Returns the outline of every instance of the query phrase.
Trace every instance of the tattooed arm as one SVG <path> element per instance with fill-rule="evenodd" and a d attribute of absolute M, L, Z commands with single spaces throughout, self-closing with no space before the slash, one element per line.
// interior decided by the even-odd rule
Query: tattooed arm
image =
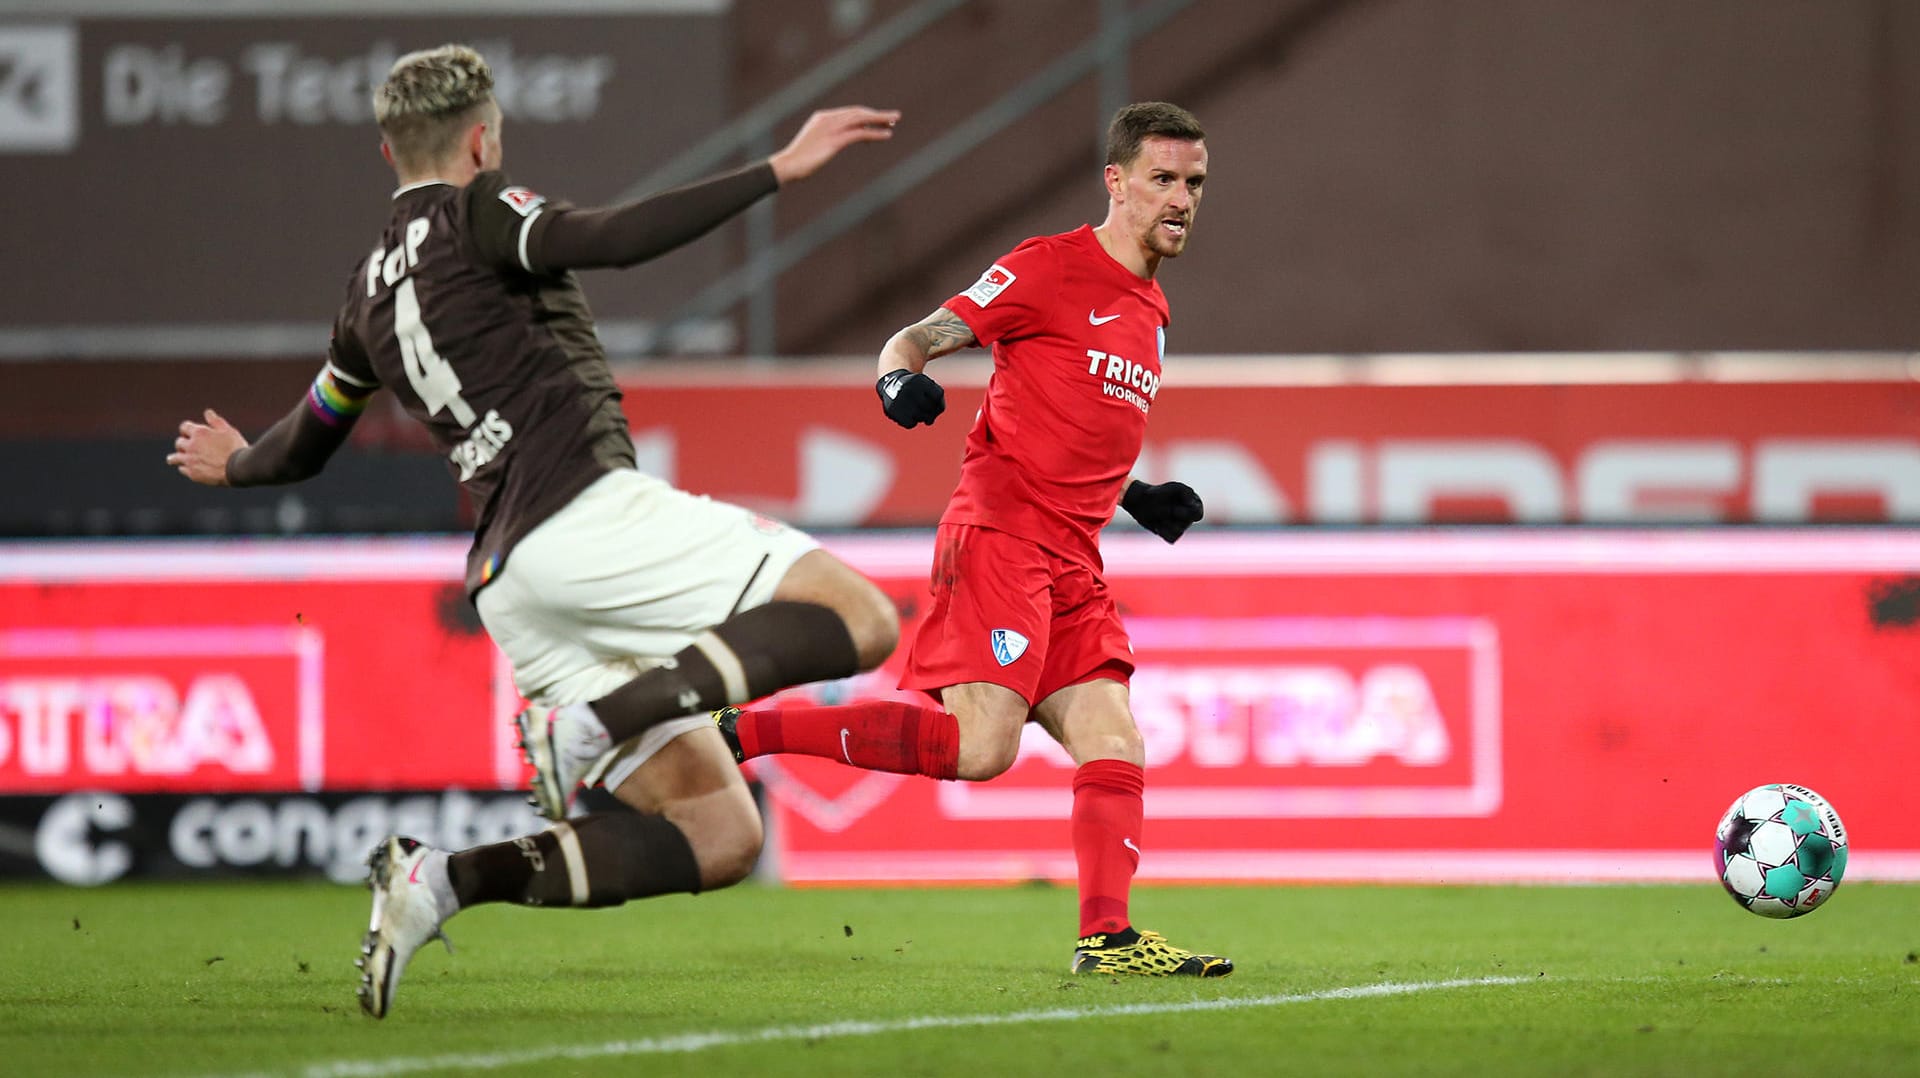
<path fill-rule="evenodd" d="M 917 323 L 902 329 L 891 337 L 881 351 L 878 361 L 880 377 L 876 385 L 886 416 L 897 424 L 908 429 L 920 424 L 931 424 L 945 410 L 944 389 L 923 371 L 930 360 L 956 351 L 975 342 L 974 334 L 967 324 L 951 311 L 942 307 Z"/>
<path fill-rule="evenodd" d="M 950 354 L 975 343 L 974 334 L 964 321 L 945 307 L 941 307 L 919 322 L 899 330 L 888 341 L 878 357 L 878 372 L 881 376 L 903 369 L 916 374 L 922 372 L 930 360 Z"/>

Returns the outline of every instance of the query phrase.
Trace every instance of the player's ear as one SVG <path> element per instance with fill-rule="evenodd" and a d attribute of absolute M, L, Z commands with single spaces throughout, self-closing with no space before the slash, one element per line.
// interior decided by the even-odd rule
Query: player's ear
<path fill-rule="evenodd" d="M 1125 183 L 1125 176 L 1124 169 L 1116 164 L 1110 163 L 1104 166 L 1103 180 L 1110 197 L 1116 201 L 1124 201 Z"/>
<path fill-rule="evenodd" d="M 380 145 L 381 155 L 388 165 L 397 169 L 397 166 L 391 146 L 383 139 Z"/>
<path fill-rule="evenodd" d="M 477 170 L 485 170 L 487 157 L 487 138 L 489 126 L 487 122 L 483 121 L 473 125 L 469 128 L 464 146 Z"/>

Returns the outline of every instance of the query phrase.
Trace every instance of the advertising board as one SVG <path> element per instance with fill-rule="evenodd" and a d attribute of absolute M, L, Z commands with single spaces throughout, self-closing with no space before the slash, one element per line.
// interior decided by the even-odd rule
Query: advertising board
<path fill-rule="evenodd" d="M 1237 525 L 1404 525 L 1434 523 L 1605 524 L 1810 523 L 1920 521 L 1920 382 L 1663 382 L 1569 385 L 1263 385 L 1258 360 L 1203 362 L 1172 357 L 1135 474 L 1154 482 L 1178 478 L 1203 495 L 1209 522 Z M 931 369 L 947 386 L 947 413 L 933 426 L 903 432 L 883 419 L 866 373 L 853 383 L 775 375 L 726 381 L 636 376 L 627 383 L 624 402 L 644 468 L 686 487 L 820 527 L 924 526 L 937 520 L 953 488 L 967 429 L 982 400 L 982 367 L 977 358 Z M 752 430 L 759 453 L 740 453 L 739 430 Z"/>
<path fill-rule="evenodd" d="M 1149 777 L 1143 879 L 1696 879 L 1706 869 L 1713 823 L 1737 794 L 1766 781 L 1805 783 L 1837 804 L 1854 838 L 1854 876 L 1920 879 L 1920 850 L 1909 836 L 1910 766 L 1920 746 L 1920 534 L 1894 529 L 1513 530 L 1456 528 L 1392 532 L 1193 532 L 1175 547 L 1136 533 L 1108 537 L 1107 569 L 1137 656 L 1131 701 L 1145 737 Z M 520 704 L 509 675 L 458 588 L 463 542 L 449 540 L 0 546 L 0 795 L 211 795 L 518 789 L 523 779 L 507 720 Z M 1069 759 L 1032 727 L 1012 770 L 987 784 L 962 784 L 856 771 L 832 761 L 785 756 L 749 764 L 770 805 L 772 870 L 791 882 L 1071 879 Z M 900 608 L 909 633 L 923 606 L 932 537 L 909 533 L 829 536 L 828 547 L 876 580 Z M 783 707 L 901 694 L 898 653 L 877 672 L 785 693 Z"/>

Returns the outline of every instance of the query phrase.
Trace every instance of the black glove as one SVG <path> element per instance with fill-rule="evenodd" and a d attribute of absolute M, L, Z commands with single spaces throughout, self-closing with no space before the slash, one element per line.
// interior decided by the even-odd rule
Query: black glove
<path fill-rule="evenodd" d="M 945 410 L 944 389 L 929 376 L 902 368 L 890 372 L 879 379 L 875 387 L 881 398 L 886 415 L 897 424 L 908 429 L 923 423 L 930 425 Z"/>
<path fill-rule="evenodd" d="M 1173 543 L 1194 523 L 1202 519 L 1204 514 L 1202 500 L 1192 488 L 1183 483 L 1171 482 L 1155 485 L 1136 480 L 1130 483 L 1119 503 L 1137 522 L 1169 543 Z"/>

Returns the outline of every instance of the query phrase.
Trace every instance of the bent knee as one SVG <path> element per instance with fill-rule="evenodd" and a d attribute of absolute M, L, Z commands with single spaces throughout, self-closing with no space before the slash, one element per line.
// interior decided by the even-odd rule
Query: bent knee
<path fill-rule="evenodd" d="M 893 603 L 878 587 L 864 581 L 856 594 L 847 597 L 839 610 L 854 644 L 859 669 L 864 672 L 876 668 L 890 656 L 899 642 L 900 626 L 898 613 Z"/>
<path fill-rule="evenodd" d="M 985 781 L 1005 773 L 1018 758 L 1019 738 L 1017 733 L 1011 738 L 1002 737 L 969 739 L 963 734 L 958 754 L 956 778 L 966 781 Z"/>
<path fill-rule="evenodd" d="M 758 812 L 723 829 L 713 829 L 694 853 L 700 870 L 702 890 L 725 888 L 745 880 L 754 870 L 763 848 L 764 834 Z"/>
<path fill-rule="evenodd" d="M 760 812 L 742 783 L 737 789 L 726 791 L 724 796 L 708 796 L 667 802 L 662 813 L 680 829 L 693 853 L 702 891 L 723 888 L 739 882 L 750 875 L 757 863 L 765 839 Z"/>
<path fill-rule="evenodd" d="M 1105 759 L 1126 761 L 1144 767 L 1144 741 L 1137 728 L 1130 725 L 1126 728 L 1105 731 L 1092 735 L 1084 735 L 1070 739 L 1065 746 L 1078 765 L 1092 760 Z"/>
<path fill-rule="evenodd" d="M 875 584 L 823 550 L 813 550 L 799 559 L 783 578 L 773 594 L 776 599 L 811 603 L 831 609 L 843 623 L 854 646 L 859 671 L 877 668 L 894 650 L 900 637 L 899 615 L 892 601 Z"/>

